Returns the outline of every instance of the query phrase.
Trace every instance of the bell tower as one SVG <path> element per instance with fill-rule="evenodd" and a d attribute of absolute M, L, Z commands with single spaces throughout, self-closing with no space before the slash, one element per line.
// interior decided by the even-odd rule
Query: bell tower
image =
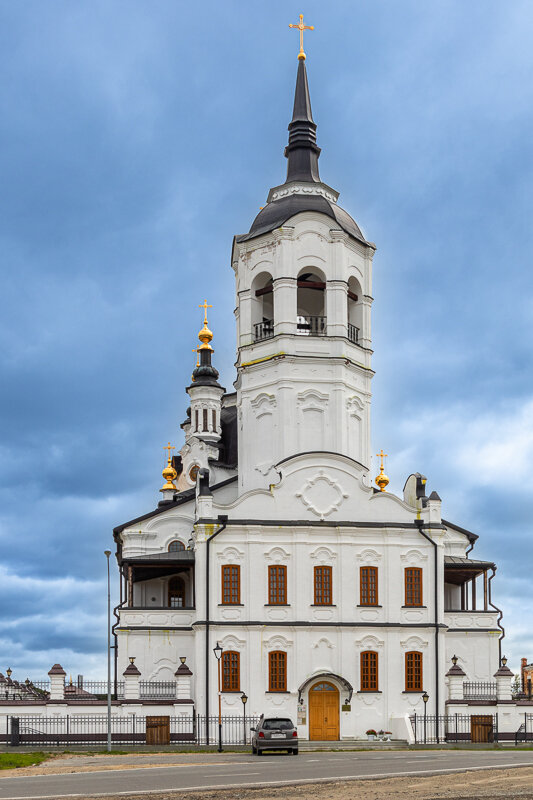
<path fill-rule="evenodd" d="M 311 107 L 304 50 L 299 55 L 292 121 L 288 124 L 289 140 L 285 152 L 288 173 L 284 183 L 271 189 L 265 205 L 255 219 L 248 233 L 234 238 L 232 265 L 236 275 L 236 294 L 239 437 L 239 470 L 241 490 L 268 486 L 275 474 L 272 466 L 294 455 L 327 451 L 348 456 L 369 468 L 370 464 L 371 333 L 370 326 L 372 260 L 376 246 L 366 240 L 356 222 L 337 203 L 339 193 L 320 180 L 318 162 L 320 154 Z"/>

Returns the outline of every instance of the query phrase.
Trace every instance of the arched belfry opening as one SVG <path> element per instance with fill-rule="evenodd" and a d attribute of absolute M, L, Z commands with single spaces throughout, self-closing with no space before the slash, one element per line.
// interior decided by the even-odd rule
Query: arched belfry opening
<path fill-rule="evenodd" d="M 308 268 L 301 271 L 297 279 L 297 334 L 304 335 L 318 336 L 326 334 L 325 292 L 326 286 L 323 274 L 315 268 Z"/>
<path fill-rule="evenodd" d="M 263 272 L 254 278 L 252 285 L 252 325 L 254 341 L 260 341 L 264 339 L 272 338 L 274 334 L 274 303 L 273 280 L 270 274 Z"/>
<path fill-rule="evenodd" d="M 357 344 L 362 336 L 362 296 L 361 287 L 356 278 L 352 276 L 348 281 L 347 295 L 348 313 L 348 339 Z"/>

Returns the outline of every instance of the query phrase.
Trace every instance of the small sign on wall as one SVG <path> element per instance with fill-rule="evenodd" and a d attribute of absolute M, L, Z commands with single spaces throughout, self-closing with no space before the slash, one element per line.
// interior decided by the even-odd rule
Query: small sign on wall
<path fill-rule="evenodd" d="M 303 703 L 297 705 L 297 725 L 306 725 L 306 705 Z"/>
<path fill-rule="evenodd" d="M 343 704 L 342 707 L 342 711 L 345 712 L 350 712 L 351 710 L 351 704 Z"/>

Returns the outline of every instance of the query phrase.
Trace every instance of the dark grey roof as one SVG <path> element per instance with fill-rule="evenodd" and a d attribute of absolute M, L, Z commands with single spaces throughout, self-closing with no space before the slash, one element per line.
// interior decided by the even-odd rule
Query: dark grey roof
<path fill-rule="evenodd" d="M 173 500 L 169 502 L 163 503 L 153 510 L 147 513 L 115 527 L 113 531 L 115 537 L 126 528 L 137 523 L 166 512 L 171 509 L 191 501 L 195 499 L 195 487 L 191 489 L 175 494 Z M 238 476 L 235 475 L 221 482 L 210 487 L 213 492 L 237 480 Z"/>
<path fill-rule="evenodd" d="M 313 189 L 321 184 L 318 165 L 320 150 L 316 142 L 316 125 L 312 116 L 311 106 L 305 61 L 299 60 L 292 119 L 289 125 L 289 141 L 284 153 L 287 160 L 287 176 L 284 186 L 292 184 L 307 184 Z M 332 219 L 335 227 L 341 229 L 361 242 L 375 249 L 374 245 L 366 241 L 358 225 L 347 212 L 326 197 L 316 193 L 309 192 L 289 195 L 276 200 L 269 201 L 256 217 L 248 233 L 234 238 L 238 242 L 243 242 L 269 232 L 281 226 L 298 213 L 312 211 L 324 214 Z M 326 187 L 334 195 L 338 194 L 329 187 Z"/>
<path fill-rule="evenodd" d="M 437 492 L 433 490 L 428 499 L 430 500 L 434 500 L 441 501 L 441 499 Z"/>
<path fill-rule="evenodd" d="M 368 245 L 358 225 L 347 212 L 337 205 L 320 195 L 311 195 L 295 194 L 269 203 L 259 212 L 252 224 L 249 233 L 235 237 L 237 242 L 247 241 L 277 228 L 299 213 L 310 211 L 321 213 L 329 217 L 336 223 L 336 226 L 363 243 Z"/>
<path fill-rule="evenodd" d="M 442 523 L 447 526 L 452 528 L 457 531 L 463 534 L 468 538 L 471 543 L 474 543 L 479 537 L 479 536 L 468 530 L 462 527 L 443 518 Z"/>
<path fill-rule="evenodd" d="M 150 563 L 155 562 L 160 563 L 183 564 L 183 562 L 195 562 L 195 554 L 193 550 L 181 550 L 179 551 L 164 552 L 146 555 L 129 557 L 124 558 L 124 562 L 133 561 L 138 564 Z"/>
<path fill-rule="evenodd" d="M 470 559 L 466 557 L 460 557 L 445 555 L 444 558 L 444 562 L 445 566 L 457 567 L 460 568 L 464 567 L 477 568 L 490 568 L 496 565 L 492 562 Z"/>

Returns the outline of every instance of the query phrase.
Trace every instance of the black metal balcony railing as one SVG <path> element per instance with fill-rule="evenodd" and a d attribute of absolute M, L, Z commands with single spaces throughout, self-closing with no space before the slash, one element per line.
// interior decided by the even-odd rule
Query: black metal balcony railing
<path fill-rule="evenodd" d="M 350 323 L 348 323 L 348 338 L 351 342 L 356 343 L 358 342 L 359 334 L 359 328 L 354 325 Z"/>
<path fill-rule="evenodd" d="M 254 341 L 259 341 L 271 338 L 274 336 L 274 325 L 273 320 L 266 320 L 259 323 L 254 324 Z"/>
<path fill-rule="evenodd" d="M 297 318 L 297 333 L 300 335 L 321 336 L 326 335 L 327 318 L 324 316 L 303 316 L 299 315 Z"/>
<path fill-rule="evenodd" d="M 463 682 L 463 695 L 464 699 L 473 700 L 497 700 L 497 686 L 496 682 Z"/>

